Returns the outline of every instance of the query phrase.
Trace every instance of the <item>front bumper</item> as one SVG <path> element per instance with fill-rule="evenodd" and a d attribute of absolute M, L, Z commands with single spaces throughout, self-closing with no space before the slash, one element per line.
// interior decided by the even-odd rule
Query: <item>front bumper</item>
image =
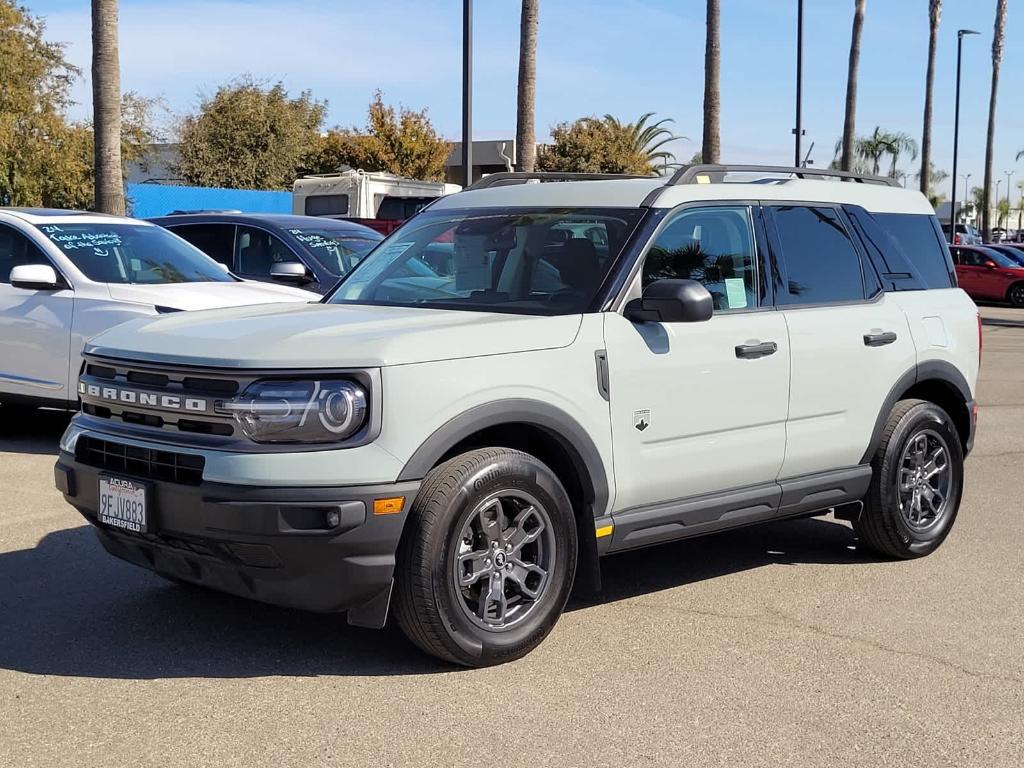
<path fill-rule="evenodd" d="M 361 486 L 277 488 L 207 482 L 192 485 L 135 477 L 148 485 L 148 533 L 130 534 L 97 522 L 99 476 L 108 471 L 81 463 L 74 455 L 62 451 L 55 467 L 55 483 L 66 499 L 93 525 L 104 548 L 115 556 L 167 576 L 268 603 L 314 611 L 349 611 L 349 623 L 365 626 L 384 626 L 393 578 L 395 555 L 407 513 L 419 487 L 419 481 Z M 374 515 L 374 499 L 405 496 L 402 512 Z M 337 512 L 341 522 L 329 529 L 326 522 L 327 512 Z"/>

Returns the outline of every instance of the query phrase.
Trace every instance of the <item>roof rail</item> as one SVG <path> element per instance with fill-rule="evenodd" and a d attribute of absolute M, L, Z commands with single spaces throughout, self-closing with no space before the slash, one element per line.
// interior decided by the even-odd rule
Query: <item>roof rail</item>
<path fill-rule="evenodd" d="M 694 183 L 704 183 L 721 182 L 725 174 L 742 172 L 761 173 L 766 175 L 787 174 L 802 179 L 810 177 L 832 178 L 844 181 L 877 184 L 888 186 L 898 186 L 898 182 L 893 178 L 833 169 L 826 169 L 802 167 L 751 165 L 695 164 L 683 166 L 676 171 L 665 186 L 670 186 Z"/>
<path fill-rule="evenodd" d="M 658 177 L 645 175 L 602 173 L 551 172 L 497 172 L 483 177 L 464 189 L 464 191 L 484 189 L 490 187 L 520 184 L 530 181 L 547 182 L 628 179 L 635 179 L 644 178 L 653 179 Z"/>

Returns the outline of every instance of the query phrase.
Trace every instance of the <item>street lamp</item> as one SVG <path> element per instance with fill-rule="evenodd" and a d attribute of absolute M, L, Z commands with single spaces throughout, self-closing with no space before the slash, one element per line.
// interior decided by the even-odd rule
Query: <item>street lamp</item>
<path fill-rule="evenodd" d="M 953 180 L 950 219 L 950 243 L 954 243 L 956 232 L 956 187 L 959 129 L 961 74 L 962 50 L 962 43 L 964 35 L 976 35 L 980 33 L 967 29 L 960 29 L 957 33 L 957 64 L 956 73 L 955 106 L 954 137 L 952 175 Z"/>
<path fill-rule="evenodd" d="M 795 118 L 796 126 L 793 132 L 795 136 L 795 155 L 794 166 L 799 168 L 802 164 L 801 153 L 801 138 L 803 133 L 802 124 L 802 71 L 803 49 L 803 0 L 798 0 L 797 19 L 797 45 L 796 68 L 796 109 Z"/>
<path fill-rule="evenodd" d="M 462 116 L 462 147 L 463 187 L 471 186 L 473 180 L 472 155 L 472 11 L 473 7 L 472 0 L 463 0 L 463 49 Z"/>

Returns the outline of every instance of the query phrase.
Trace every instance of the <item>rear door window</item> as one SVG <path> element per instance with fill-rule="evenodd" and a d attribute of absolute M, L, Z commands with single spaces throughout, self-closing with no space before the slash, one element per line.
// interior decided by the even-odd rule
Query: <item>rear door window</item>
<path fill-rule="evenodd" d="M 860 255 L 837 209 L 825 206 L 781 205 L 769 207 L 781 249 L 782 288 L 777 297 L 778 304 L 822 304 L 861 301 L 870 295 L 864 279 L 864 267 Z"/>
<path fill-rule="evenodd" d="M 235 229 L 234 224 L 195 224 L 167 227 L 173 233 L 184 239 L 220 263 L 234 269 L 233 260 Z"/>

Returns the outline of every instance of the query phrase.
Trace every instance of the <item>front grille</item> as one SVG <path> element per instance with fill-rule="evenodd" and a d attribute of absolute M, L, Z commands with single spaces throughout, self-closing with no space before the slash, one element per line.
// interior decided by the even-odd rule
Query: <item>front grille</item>
<path fill-rule="evenodd" d="M 87 358 L 80 381 L 79 392 L 83 412 L 92 417 L 116 422 L 146 431 L 167 431 L 202 436 L 212 439 L 234 437 L 236 430 L 233 418 L 217 408 L 217 403 L 235 396 L 253 378 L 150 364 L 140 364 L 103 359 Z M 164 401 L 169 397 L 178 403 L 203 404 L 202 408 L 169 407 Z M 131 402 L 121 399 L 120 394 L 126 390 L 132 398 Z"/>
<path fill-rule="evenodd" d="M 75 452 L 76 459 L 85 465 L 117 473 L 122 473 L 144 479 L 156 480 L 191 485 L 200 485 L 206 458 L 199 455 L 152 449 L 129 445 L 85 435 L 78 437 Z"/>

